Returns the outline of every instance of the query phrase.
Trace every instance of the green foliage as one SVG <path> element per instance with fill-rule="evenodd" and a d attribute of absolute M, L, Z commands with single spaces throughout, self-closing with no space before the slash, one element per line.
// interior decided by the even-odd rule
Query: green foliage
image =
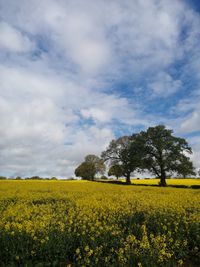
<path fill-rule="evenodd" d="M 137 146 L 137 139 L 133 136 L 125 136 L 121 137 L 116 140 L 112 140 L 109 145 L 107 149 L 103 152 L 101 156 L 103 160 L 109 164 L 111 166 L 116 165 L 120 165 L 123 171 L 123 175 L 126 179 L 126 183 L 129 184 L 131 183 L 130 176 L 135 170 L 137 170 L 141 163 L 141 157 L 140 152 Z"/>
<path fill-rule="evenodd" d="M 78 177 L 80 177 L 85 180 L 94 180 L 95 174 L 96 174 L 95 167 L 94 163 L 88 162 L 84 162 L 80 164 L 75 170 L 75 175 Z"/>
<path fill-rule="evenodd" d="M 173 136 L 173 131 L 168 129 L 164 125 L 159 125 L 154 127 L 149 127 L 147 130 L 131 136 L 123 136 L 115 140 L 112 140 L 106 150 L 102 152 L 102 159 L 109 164 L 110 168 L 108 175 L 123 176 L 126 178 L 126 183 L 130 184 L 130 175 L 135 171 L 140 171 L 147 170 L 160 179 L 160 186 L 166 186 L 166 178 L 172 175 L 179 175 L 183 177 L 191 176 L 195 175 L 193 164 L 190 160 L 189 156 L 192 152 L 191 148 L 188 144 L 185 139 Z M 116 170 L 114 166 L 118 166 Z"/>
<path fill-rule="evenodd" d="M 112 165 L 109 170 L 108 172 L 108 176 L 114 176 L 118 179 L 119 177 L 123 176 L 123 169 L 121 165 Z"/>
<path fill-rule="evenodd" d="M 57 180 L 57 178 L 55 177 L 51 177 L 50 180 Z"/>
<path fill-rule="evenodd" d="M 171 173 L 174 173 L 182 175 L 185 177 L 188 175 L 195 175 L 194 168 L 192 163 L 187 155 L 191 154 L 192 152 L 191 148 L 188 144 L 185 139 L 176 137 L 172 135 L 173 131 L 168 129 L 163 125 L 159 125 L 154 127 L 150 127 L 145 131 L 140 132 L 137 136 L 138 142 L 140 146 L 140 150 L 143 151 L 143 158 L 141 158 L 141 168 L 146 169 L 155 175 L 160 178 L 160 186 L 166 186 L 166 177 L 171 175 Z"/>
<path fill-rule="evenodd" d="M 99 178 L 102 180 L 108 180 L 108 177 L 104 175 L 103 175 Z"/>
<path fill-rule="evenodd" d="M 82 177 L 82 179 L 89 180 L 94 180 L 96 174 L 103 174 L 105 170 L 105 166 L 103 160 L 98 157 L 99 156 L 93 155 L 88 155 L 85 157 L 85 161 L 80 164 L 75 170 L 75 175 L 78 177 Z"/>
<path fill-rule="evenodd" d="M 0 180 L 6 180 L 7 178 L 8 177 L 2 176 L 0 176 Z"/>
<path fill-rule="evenodd" d="M 18 180 L 22 180 L 22 177 L 18 176 L 14 179 Z"/>
<path fill-rule="evenodd" d="M 25 178 L 27 180 L 42 180 L 44 178 L 37 176 L 34 176 Z"/>
<path fill-rule="evenodd" d="M 85 162 L 94 164 L 95 172 L 95 174 L 104 174 L 105 170 L 105 166 L 103 160 L 98 157 L 98 156 L 91 154 L 89 156 L 88 154 L 85 158 Z"/>

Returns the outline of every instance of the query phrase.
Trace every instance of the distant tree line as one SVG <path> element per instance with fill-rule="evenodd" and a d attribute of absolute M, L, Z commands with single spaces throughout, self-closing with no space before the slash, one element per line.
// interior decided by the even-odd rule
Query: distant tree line
<path fill-rule="evenodd" d="M 9 178 L 4 176 L 0 176 L 0 180 L 7 180 L 5 179 L 10 180 L 57 180 L 57 178 L 55 177 L 47 178 L 49 177 L 44 178 L 44 177 L 37 176 L 27 177 L 23 178 L 20 176 Z"/>
<path fill-rule="evenodd" d="M 173 175 L 185 177 L 195 175 L 195 170 L 192 162 L 189 157 L 192 153 L 192 149 L 184 138 L 175 137 L 172 130 L 168 129 L 163 125 L 159 125 L 154 127 L 150 127 L 146 130 L 129 136 L 123 136 L 110 142 L 109 146 L 102 153 L 100 158 L 94 155 L 89 155 L 85 157 L 85 161 L 80 164 L 75 170 L 75 175 L 83 179 L 94 180 L 96 174 L 105 174 L 106 164 L 109 168 L 108 175 L 116 176 L 117 180 L 120 177 L 125 177 L 127 185 L 131 183 L 131 175 L 135 172 L 142 172 L 147 171 L 153 175 L 160 179 L 160 186 L 166 186 L 166 178 Z"/>

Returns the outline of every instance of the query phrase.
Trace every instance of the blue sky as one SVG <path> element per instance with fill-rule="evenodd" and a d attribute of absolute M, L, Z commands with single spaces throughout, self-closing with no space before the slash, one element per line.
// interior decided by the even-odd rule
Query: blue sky
<path fill-rule="evenodd" d="M 16 176 L 30 176 L 35 175 L 64 177 L 73 175 L 74 169 L 83 159 L 85 155 L 92 153 L 100 155 L 112 139 L 125 134 L 130 134 L 161 123 L 174 130 L 175 135 L 186 137 L 194 151 L 192 158 L 196 167 L 200 168 L 200 29 L 200 1 L 158 0 L 128 0 L 124 1 L 76 0 L 29 0 L 0 0 L 0 129 L 0 163 L 1 175 Z"/>

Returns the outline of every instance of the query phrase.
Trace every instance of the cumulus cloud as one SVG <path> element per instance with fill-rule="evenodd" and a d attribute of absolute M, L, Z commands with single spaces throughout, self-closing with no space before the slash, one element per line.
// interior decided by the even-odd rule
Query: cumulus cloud
<path fill-rule="evenodd" d="M 200 165 L 200 137 L 198 136 L 194 136 L 196 137 L 193 137 L 189 139 L 190 143 L 193 148 L 193 153 L 191 157 L 192 161 L 193 161 L 196 168 L 197 169 L 199 169 Z"/>
<path fill-rule="evenodd" d="M 1 155 L 1 166 L 3 166 L 5 173 L 12 175 L 31 175 L 35 173 L 44 175 L 61 175 L 59 176 L 71 175 L 72 167 L 82 160 L 87 153 L 96 153 L 100 154 L 102 150 L 114 136 L 110 126 L 105 124 L 115 118 L 119 121 L 128 120 L 134 120 L 130 107 L 124 107 L 124 103 L 128 104 L 126 99 L 96 91 L 91 94 L 90 88 L 79 86 L 76 82 L 70 81 L 62 75 L 57 75 L 49 76 L 47 69 L 44 74 L 37 70 L 20 67 L 16 68 L 4 66 L 0 66 L 0 73 L 2 84 L 1 90 L 0 105 L 1 122 L 0 127 L 1 139 L 0 143 Z M 94 105 L 99 112 L 104 105 L 105 116 L 103 120 L 99 114 L 94 114 L 95 125 L 89 126 L 82 118 L 85 109 L 93 110 Z M 122 112 L 120 117 L 117 109 L 121 109 Z M 104 125 L 99 126 L 103 121 Z M 130 109 L 130 113 L 126 112 Z M 106 118 L 110 116 L 110 120 Z"/>
<path fill-rule="evenodd" d="M 28 37 L 23 35 L 21 32 L 5 22 L 0 22 L 0 33 L 1 31 L 0 38 L 0 48 L 6 51 L 10 52 L 14 52 L 19 53 L 31 51 L 33 49 L 34 45 L 29 39 Z"/>
<path fill-rule="evenodd" d="M 188 118 L 184 120 L 184 121 L 181 125 L 181 130 L 185 132 L 189 132 L 198 131 L 200 130 L 200 116 L 199 112 L 195 111 L 193 112 L 188 117 Z"/>
<path fill-rule="evenodd" d="M 182 84 L 181 80 L 176 80 L 171 77 L 168 73 L 164 72 L 160 72 L 153 78 L 152 82 L 149 83 L 149 86 L 153 91 L 156 97 L 157 95 L 161 96 L 166 97 L 171 95 L 175 93 L 181 88 Z"/>
<path fill-rule="evenodd" d="M 151 101 L 161 97 L 166 100 L 181 92 L 186 83 L 193 74 L 197 80 L 199 76 L 198 52 L 199 14 L 192 10 L 184 1 L 153 1 L 110 1 L 90 0 L 84 1 L 29 0 L 2 0 L 0 4 L 0 78 L 1 82 L 0 93 L 0 115 L 1 119 L 0 128 L 0 164 L 3 175 L 16 175 L 71 176 L 76 165 L 81 162 L 86 154 L 91 153 L 100 154 L 110 140 L 122 132 L 131 133 L 136 129 L 160 122 L 170 122 L 165 113 L 157 114 L 146 111 Z M 199 120 L 197 104 L 185 117 L 178 118 L 182 132 L 188 132 L 188 128 L 196 130 Z M 181 62 L 181 68 L 175 66 Z M 180 108 L 175 115 L 180 115 Z M 127 89 L 126 84 L 131 82 Z"/>

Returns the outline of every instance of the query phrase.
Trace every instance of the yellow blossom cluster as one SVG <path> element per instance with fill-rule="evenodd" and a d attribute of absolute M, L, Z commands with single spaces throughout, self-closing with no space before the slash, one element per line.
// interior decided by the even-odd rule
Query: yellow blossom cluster
<path fill-rule="evenodd" d="M 200 260 L 200 189 L 169 188 L 134 186 L 127 186 L 105 183 L 82 181 L 0 181 L 0 266 L 106 266 L 138 266 L 142 267 L 171 266 L 181 266 L 187 263 L 196 265 Z"/>

